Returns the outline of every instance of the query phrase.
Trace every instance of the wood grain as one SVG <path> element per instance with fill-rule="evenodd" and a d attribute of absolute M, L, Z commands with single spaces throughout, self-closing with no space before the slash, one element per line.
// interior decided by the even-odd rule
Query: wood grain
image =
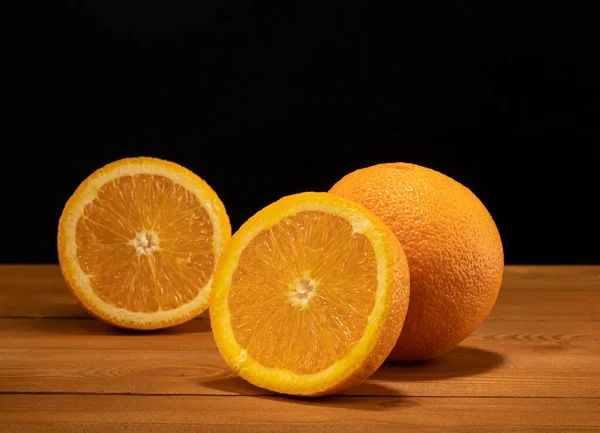
<path fill-rule="evenodd" d="M 122 331 L 89 317 L 70 295 L 56 266 L 0 266 L 0 431 L 63 432 L 125 431 L 129 432 L 246 431 L 418 431 L 524 431 L 565 432 L 600 431 L 600 266 L 508 266 L 497 305 L 483 324 L 456 349 L 431 361 L 411 364 L 385 364 L 366 383 L 335 397 L 309 400 L 281 397 L 253 386 L 233 374 L 220 357 L 213 340 L 207 315 L 175 328 L 153 332 Z"/>
<path fill-rule="evenodd" d="M 593 320 L 600 320 L 600 312 L 598 306 L 600 299 L 600 266 L 531 266 L 511 266 L 506 268 L 502 287 L 498 301 L 489 318 L 490 320 L 498 317 L 504 320 L 574 320 L 578 319 Z M 53 265 L 21 266 L 20 265 L 0 266 L 0 317 L 70 317 L 91 318 L 78 304 L 66 288 L 58 267 Z M 209 317 L 205 312 L 200 318 Z M 578 296 L 571 296 L 576 291 Z"/>
<path fill-rule="evenodd" d="M 69 433 L 110 431 L 115 432 L 230 432 L 278 432 L 285 431 L 302 432 L 319 431 L 351 433 L 356 432 L 395 432 L 399 431 L 440 432 L 454 431 L 469 432 L 513 431 L 518 432 L 595 432 L 600 422 L 599 399 L 515 398 L 485 398 L 481 399 L 461 398 L 385 397 L 345 397 L 341 396 L 310 400 L 277 397 L 159 396 L 122 396 L 58 395 L 10 396 L 2 395 L 0 399 L 0 428 L 4 425 L 4 431 L 16 431 Z"/>
<path fill-rule="evenodd" d="M 148 335 L 140 332 L 118 331 L 98 321 L 56 319 L 44 320 L 0 319 L 0 341 L 4 342 L 0 352 L 0 392 L 65 392 L 102 393 L 107 387 L 115 392 L 131 394 L 224 394 L 267 395 L 272 394 L 252 386 L 233 375 L 218 354 L 207 321 L 194 321 L 181 327 Z M 365 384 L 350 390 L 345 394 L 362 395 L 374 393 L 379 395 L 532 397 L 541 396 L 600 397 L 600 322 L 569 322 L 569 325 L 536 323 L 532 326 L 510 321 L 503 323 L 487 323 L 455 350 L 429 362 L 410 364 L 385 365 Z M 148 337 L 152 337 L 152 347 L 148 348 Z"/>
<path fill-rule="evenodd" d="M 93 319 L 78 303 L 67 288 L 58 267 L 54 265 L 0 265 L 0 317 L 31 318 L 51 318 L 56 317 Z M 200 318 L 208 318 L 208 314 L 203 314 Z"/>

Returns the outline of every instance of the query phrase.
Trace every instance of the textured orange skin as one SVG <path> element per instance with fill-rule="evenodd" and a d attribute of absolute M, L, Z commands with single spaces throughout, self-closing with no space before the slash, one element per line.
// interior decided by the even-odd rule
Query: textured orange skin
<path fill-rule="evenodd" d="M 431 359 L 454 348 L 477 328 L 489 314 L 498 296 L 504 268 L 504 258 L 501 238 L 492 217 L 479 199 L 466 187 L 442 173 L 417 165 L 405 163 L 388 163 L 357 170 L 345 176 L 331 188 L 330 192 L 350 199 L 363 205 L 382 219 L 401 241 L 409 264 L 411 292 L 408 313 L 398 341 L 387 361 L 414 361 Z"/>

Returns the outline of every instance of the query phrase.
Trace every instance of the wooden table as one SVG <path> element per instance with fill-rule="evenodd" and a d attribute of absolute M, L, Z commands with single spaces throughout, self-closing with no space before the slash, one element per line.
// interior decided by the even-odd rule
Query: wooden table
<path fill-rule="evenodd" d="M 318 399 L 306 399 L 277 396 L 249 384 L 231 373 L 215 348 L 207 315 L 175 329 L 151 333 L 120 331 L 87 316 L 67 292 L 56 266 L 0 266 L 0 432 L 174 432 L 202 431 L 311 432 L 464 431 L 559 432 L 600 431 L 600 266 L 508 266 L 499 300 L 486 322 L 455 350 L 432 361 L 413 365 L 384 365 L 368 382 L 341 395 Z"/>

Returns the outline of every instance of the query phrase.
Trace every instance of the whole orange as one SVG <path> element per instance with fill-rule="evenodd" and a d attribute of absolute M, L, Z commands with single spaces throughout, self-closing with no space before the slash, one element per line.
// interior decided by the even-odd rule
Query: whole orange
<path fill-rule="evenodd" d="M 418 165 L 406 163 L 385 163 L 357 170 L 345 176 L 331 188 L 330 192 L 350 199 L 361 204 L 381 218 L 396 235 L 404 248 L 409 265 L 411 291 L 408 311 L 404 326 L 394 349 L 388 357 L 388 361 L 411 361 L 431 359 L 455 347 L 475 330 L 489 314 L 496 300 L 501 285 L 504 266 L 503 247 L 497 227 L 485 206 L 468 188 L 440 172 Z"/>

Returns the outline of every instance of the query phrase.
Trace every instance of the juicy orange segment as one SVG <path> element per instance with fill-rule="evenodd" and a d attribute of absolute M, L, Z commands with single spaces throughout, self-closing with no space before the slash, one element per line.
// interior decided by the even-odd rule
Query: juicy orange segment
<path fill-rule="evenodd" d="M 392 349 L 400 332 L 408 306 L 409 282 L 408 266 L 401 246 L 385 225 L 359 205 L 327 193 L 303 193 L 284 198 L 262 210 L 243 225 L 227 246 L 216 270 L 210 309 L 214 337 L 221 353 L 230 366 L 251 383 L 277 392 L 304 395 L 323 395 L 360 383 L 375 371 Z"/>
<path fill-rule="evenodd" d="M 345 219 L 322 212 L 310 211 L 291 216 L 272 228 L 262 232 L 251 241 L 242 254 L 238 267 L 233 275 L 229 303 L 233 331 L 239 344 L 247 349 L 248 355 L 265 366 L 285 369 L 300 374 L 315 373 L 329 366 L 346 355 L 354 342 L 360 340 L 374 305 L 377 282 L 375 253 L 367 238 L 359 233 L 354 233 L 351 224 Z M 272 340 L 272 335 L 284 331 L 286 339 Z"/>
<path fill-rule="evenodd" d="M 207 306 L 214 267 L 223 248 L 230 236 L 230 226 L 223 204 L 205 182 L 189 171 L 176 164 L 152 158 L 129 158 L 112 163 L 94 173 L 83 182 L 67 203 L 60 220 L 58 238 L 60 264 L 65 280 L 75 296 L 90 313 L 112 324 L 137 329 L 155 329 L 184 322 L 200 314 Z"/>

